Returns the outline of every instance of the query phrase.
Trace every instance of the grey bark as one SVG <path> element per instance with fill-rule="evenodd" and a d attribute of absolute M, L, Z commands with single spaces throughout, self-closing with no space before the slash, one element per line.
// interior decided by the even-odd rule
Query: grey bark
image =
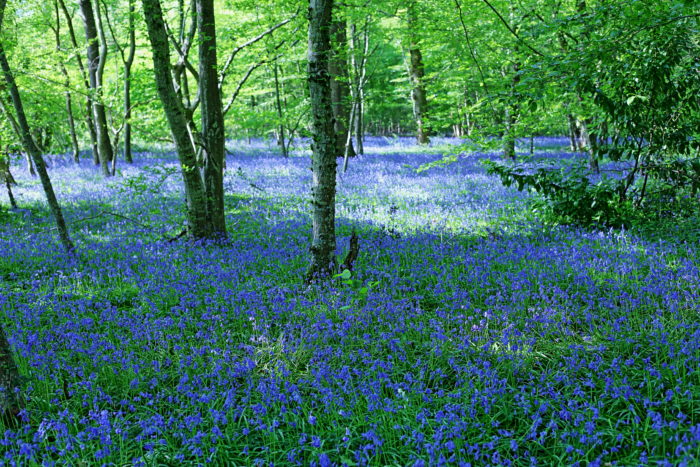
<path fill-rule="evenodd" d="M 412 88 L 411 95 L 416 125 L 417 137 L 418 144 L 424 145 L 429 143 L 429 131 L 426 125 L 426 119 L 428 111 L 428 105 L 427 94 L 424 81 L 425 73 L 422 55 L 418 42 L 418 38 L 416 32 L 418 27 L 415 1 L 412 1 L 408 7 L 409 54 L 409 76 Z"/>
<path fill-rule="evenodd" d="M 83 18 L 87 43 L 87 53 L 89 82 L 93 97 L 92 104 L 92 109 L 97 138 L 99 162 L 102 168 L 102 172 L 105 177 L 111 176 L 109 165 L 114 156 L 110 139 L 105 109 L 102 99 L 103 72 L 106 60 L 106 43 L 98 34 L 98 26 L 96 22 L 91 0 L 80 0 L 80 7 Z"/>
<path fill-rule="evenodd" d="M 201 128 L 204 164 L 203 171 L 207 202 L 207 208 L 212 236 L 222 238 L 227 237 L 224 208 L 223 171 L 225 152 L 225 144 L 224 121 L 218 77 L 217 60 L 215 18 L 213 0 L 196 0 L 196 6 L 198 15 L 199 49 L 199 88 L 202 122 Z"/>
<path fill-rule="evenodd" d="M 198 170 L 195 151 L 189 136 L 185 114 L 185 110 L 176 92 L 171 79 L 171 69 L 168 39 L 159 0 L 142 0 L 143 9 L 152 50 L 156 85 L 176 146 L 184 180 L 187 209 L 188 231 L 189 236 L 194 239 L 199 239 L 208 237 L 210 233 L 207 211 L 207 201 L 203 182 Z"/>
<path fill-rule="evenodd" d="M 331 80 L 329 72 L 329 62 L 331 53 L 330 32 L 332 17 L 333 0 L 309 0 L 308 59 L 308 82 L 311 100 L 312 118 L 312 164 L 313 178 L 312 191 L 313 221 L 311 253 L 311 261 L 306 277 L 307 282 L 328 277 L 334 272 L 336 264 L 335 209 L 337 140 L 334 127 L 334 119 L 331 104 Z"/>
<path fill-rule="evenodd" d="M 66 251 L 70 252 L 74 251 L 74 246 L 70 239 L 61 209 L 56 198 L 46 167 L 45 163 L 31 135 L 31 130 L 27 121 L 22 102 L 16 83 L 5 53 L 4 46 L 0 40 L 0 64 L 5 80 L 6 85 L 11 97 L 15 111 L 17 124 L 21 132 L 21 138 L 24 149 L 31 157 L 45 193 L 49 207 L 55 219 L 60 239 Z M 0 32 L 2 27 L 2 22 L 4 15 L 6 0 L 0 0 Z"/>
<path fill-rule="evenodd" d="M 347 33 L 347 25 L 345 20 L 334 20 L 331 25 L 332 52 L 329 62 L 329 71 L 331 78 L 331 97 L 333 113 L 335 120 L 335 129 L 337 140 L 337 156 L 342 157 L 346 155 L 353 158 L 356 154 L 352 144 L 352 139 L 348 138 L 351 111 L 350 104 L 350 89 L 348 75 L 348 63 L 347 50 L 348 46 Z"/>

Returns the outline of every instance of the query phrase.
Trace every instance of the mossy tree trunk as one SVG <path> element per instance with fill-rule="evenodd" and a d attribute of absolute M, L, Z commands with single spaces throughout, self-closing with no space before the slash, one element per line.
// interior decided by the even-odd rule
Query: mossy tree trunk
<path fill-rule="evenodd" d="M 83 18 L 87 45 L 88 73 L 90 86 L 92 94 L 92 108 L 97 140 L 99 161 L 104 177 L 111 176 L 110 164 L 114 155 L 110 139 L 105 108 L 102 99 L 103 72 L 106 60 L 107 49 L 105 41 L 98 37 L 98 26 L 96 22 L 91 0 L 80 0 L 80 7 Z"/>
<path fill-rule="evenodd" d="M 171 77 L 171 66 L 168 39 L 159 0 L 142 0 L 143 9 L 152 50 L 156 86 L 177 150 L 185 187 L 185 192 L 187 207 L 188 233 L 192 239 L 209 238 L 211 231 L 209 227 L 207 209 L 207 198 L 203 181 L 198 169 L 195 150 L 189 135 L 184 106 L 176 92 Z"/>
<path fill-rule="evenodd" d="M 224 206 L 223 172 L 225 152 L 225 144 L 224 121 L 218 77 L 217 60 L 215 18 L 213 0 L 196 0 L 199 38 L 199 88 L 202 122 L 202 138 L 204 166 L 203 171 L 211 235 L 220 238 L 225 238 L 227 234 L 226 229 Z"/>
<path fill-rule="evenodd" d="M 308 56 L 308 81 L 311 101 L 312 117 L 312 169 L 313 173 L 312 200 L 313 211 L 312 215 L 313 229 L 311 252 L 311 262 L 306 277 L 307 281 L 328 277 L 333 274 L 336 265 L 335 252 L 336 245 L 335 228 L 335 211 L 337 138 L 335 133 L 331 94 L 331 78 L 329 72 L 329 63 L 331 52 L 330 40 L 333 0 L 309 0 Z"/>

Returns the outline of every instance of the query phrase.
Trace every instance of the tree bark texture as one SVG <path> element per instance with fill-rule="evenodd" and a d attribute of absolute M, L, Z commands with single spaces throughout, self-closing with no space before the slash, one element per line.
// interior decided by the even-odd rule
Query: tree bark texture
<path fill-rule="evenodd" d="M 335 124 L 331 104 L 331 80 L 328 67 L 331 54 L 330 35 L 332 16 L 333 0 L 309 0 L 308 61 L 308 81 L 311 101 L 312 115 L 312 162 L 313 180 L 312 189 L 313 223 L 311 253 L 311 260 L 306 279 L 310 281 L 330 276 L 334 272 L 336 263 L 335 254 L 336 243 L 335 230 L 335 211 L 337 138 L 334 127 Z"/>
<path fill-rule="evenodd" d="M 89 81 L 92 94 L 92 108 L 97 140 L 99 161 L 105 178 L 111 175 L 109 167 L 113 154 L 108 128 L 105 108 L 102 102 L 102 72 L 104 68 L 106 56 L 106 49 L 99 37 L 91 0 L 80 0 L 80 7 L 83 18 L 87 43 L 87 52 Z"/>
<path fill-rule="evenodd" d="M 426 123 L 426 119 L 428 111 L 428 103 L 424 80 L 425 73 L 421 50 L 420 50 L 416 33 L 418 27 L 415 2 L 411 2 L 408 8 L 409 53 L 409 76 L 412 88 L 411 95 L 417 131 L 417 142 L 421 145 L 429 144 L 429 133 Z"/>
<path fill-rule="evenodd" d="M 350 90 L 348 72 L 348 61 L 347 52 L 348 44 L 345 20 L 334 20 L 331 25 L 332 52 L 329 62 L 329 70 L 331 78 L 331 94 L 333 114 L 335 119 L 335 130 L 337 138 L 337 157 L 344 157 L 347 146 L 348 157 L 354 157 L 355 153 L 351 139 L 348 139 L 349 128 L 351 124 L 350 119 Z"/>
<path fill-rule="evenodd" d="M 202 135 L 204 165 L 203 172 L 211 234 L 216 237 L 225 238 L 227 234 L 224 207 L 223 171 L 225 152 L 225 144 L 224 121 L 218 77 L 217 60 L 215 18 L 213 0 L 197 0 L 196 5 L 198 16 L 199 48 L 199 87 L 202 123 L 201 131 Z"/>
<path fill-rule="evenodd" d="M 207 211 L 207 199 L 203 182 L 198 170 L 195 151 L 189 136 L 185 114 L 185 110 L 175 90 L 171 77 L 171 69 L 168 39 L 164 23 L 162 11 L 159 0 L 142 0 L 143 9 L 152 50 L 156 85 L 176 146 L 184 180 L 187 209 L 188 231 L 189 236 L 194 239 L 199 239 L 208 237 L 210 233 Z"/>

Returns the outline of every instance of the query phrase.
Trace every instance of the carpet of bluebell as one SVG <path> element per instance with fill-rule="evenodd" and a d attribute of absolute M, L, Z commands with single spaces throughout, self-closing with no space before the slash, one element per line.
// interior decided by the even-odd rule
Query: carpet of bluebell
<path fill-rule="evenodd" d="M 311 231 L 309 149 L 299 148 L 286 160 L 264 141 L 230 143 L 225 180 L 229 242 L 207 245 L 168 240 L 182 231 L 185 222 L 182 184 L 172 152 L 139 153 L 136 165 L 120 165 L 118 176 L 105 181 L 86 158 L 79 167 L 62 157 L 50 157 L 52 178 L 78 248 L 78 257 L 62 252 L 37 179 L 16 168 L 18 210 L 0 212 L 0 316 L 24 379 L 26 404 L 20 427 L 0 427 L 0 465 L 416 465 L 699 465 L 700 451 L 700 260 L 695 243 L 647 238 L 625 230 L 592 231 L 543 225 L 528 209 L 528 195 L 505 187 L 481 168 L 480 159 L 497 155 L 466 154 L 450 165 L 417 172 L 415 168 L 440 158 L 451 141 L 436 139 L 430 148 L 419 148 L 402 139 L 369 138 L 366 155 L 351 159 L 348 171 L 338 175 L 338 255 L 343 256 L 353 229 L 360 235 L 360 255 L 351 277 L 309 286 L 303 283 Z M 558 152 L 563 140 L 538 139 L 537 149 L 549 157 L 572 157 Z"/>

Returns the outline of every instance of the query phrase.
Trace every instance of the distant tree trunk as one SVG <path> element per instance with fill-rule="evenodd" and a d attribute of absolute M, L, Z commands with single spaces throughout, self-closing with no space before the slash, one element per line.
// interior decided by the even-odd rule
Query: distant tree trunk
<path fill-rule="evenodd" d="M 355 157 L 355 151 L 352 144 L 352 139 L 348 138 L 350 122 L 350 89 L 348 75 L 348 63 L 347 50 L 348 46 L 347 33 L 347 25 L 345 20 L 334 20 L 331 25 L 332 52 L 329 62 L 329 70 L 331 78 L 331 94 L 333 114 L 335 119 L 335 129 L 337 140 L 337 157 L 343 157 L 346 153 L 350 157 Z"/>
<path fill-rule="evenodd" d="M 224 122 L 218 77 L 217 60 L 215 18 L 213 0 L 196 0 L 196 6 L 198 15 L 199 47 L 199 90 L 201 106 L 204 165 L 203 173 L 207 200 L 207 208 L 212 236 L 223 238 L 227 237 L 224 208 L 223 169 L 225 153 L 225 143 Z"/>
<path fill-rule="evenodd" d="M 512 160 L 516 160 L 515 143 L 515 129 L 518 119 L 520 110 L 518 102 L 518 96 L 517 87 L 520 81 L 520 62 L 516 60 L 512 65 L 509 101 L 505 106 L 503 147 L 504 153 L 504 157 Z"/>
<path fill-rule="evenodd" d="M 195 150 L 189 135 L 184 107 L 175 90 L 171 76 L 169 45 L 161 8 L 159 0 L 142 0 L 143 9 L 152 50 L 156 85 L 176 146 L 183 176 L 187 206 L 188 233 L 191 238 L 198 239 L 209 237 L 210 233 L 207 210 L 207 198 L 203 182 L 198 170 Z"/>
<path fill-rule="evenodd" d="M 84 22 L 87 45 L 88 71 L 91 90 L 93 94 L 92 108 L 98 145 L 98 153 L 103 175 L 108 178 L 111 174 L 109 165 L 114 155 L 110 139 L 105 109 L 102 99 L 103 72 L 105 64 L 107 51 L 105 41 L 98 37 L 98 27 L 96 23 L 91 0 L 80 0 L 80 7 Z"/>
<path fill-rule="evenodd" d="M 131 118 L 132 114 L 131 109 L 131 70 L 134 60 L 136 47 L 134 17 L 136 13 L 134 0 L 129 0 L 129 15 L 128 19 L 129 39 L 128 53 L 124 62 L 124 116 L 125 120 L 124 129 L 124 158 L 127 163 L 133 163 L 132 146 L 132 129 Z"/>
<path fill-rule="evenodd" d="M 65 88 L 65 103 L 71 143 L 73 154 L 73 158 L 74 162 L 79 163 L 79 147 L 75 125 L 72 106 L 72 96 L 70 90 L 70 78 L 64 63 L 59 61 L 59 68 L 64 78 Z M 60 24 L 60 15 L 57 2 L 54 2 L 54 6 L 56 21 L 55 27 L 52 27 L 55 37 L 56 47 L 59 52 L 61 51 Z"/>
<path fill-rule="evenodd" d="M 278 123 L 278 128 L 277 143 L 281 150 L 284 157 L 288 157 L 288 153 L 286 144 L 285 127 L 283 119 L 283 112 L 280 89 L 278 67 L 277 63 L 273 63 L 273 69 L 275 85 L 275 103 L 279 122 Z"/>
<path fill-rule="evenodd" d="M 39 177 L 47 199 L 48 204 L 56 222 L 60 239 L 66 251 L 71 253 L 74 249 L 74 245 L 71 242 L 61 209 L 57 200 L 42 156 L 31 135 L 31 130 L 28 124 L 19 92 L 5 53 L 4 47 L 0 40 L 0 66 L 4 75 L 6 85 L 11 97 L 15 111 L 17 123 L 21 133 L 21 138 L 24 149 L 31 157 Z M 2 26 L 2 20 L 4 16 L 4 12 L 6 0 L 0 0 L 0 29 Z"/>
<path fill-rule="evenodd" d="M 571 114 L 567 114 L 568 128 L 570 147 L 571 151 L 574 152 L 578 151 L 579 148 L 578 145 L 576 133 L 577 133 L 576 126 L 576 121 L 575 117 Z"/>
<path fill-rule="evenodd" d="M 510 159 L 515 160 L 516 157 L 515 152 L 515 138 L 514 134 L 515 118 L 510 104 L 506 104 L 504 112 L 504 128 L 503 145 L 504 157 Z"/>
<path fill-rule="evenodd" d="M 579 128 L 581 133 L 582 145 L 586 150 L 588 154 L 588 164 L 590 169 L 597 173 L 599 172 L 598 151 L 598 146 L 597 135 L 591 131 L 592 122 L 592 118 L 587 118 L 579 121 Z"/>
<path fill-rule="evenodd" d="M 331 53 L 330 36 L 332 17 L 333 0 L 309 0 L 308 61 L 308 76 L 312 113 L 312 160 L 313 182 L 312 188 L 313 224 L 313 233 L 311 250 L 311 261 L 306 277 L 307 281 L 328 277 L 334 272 L 336 264 L 335 253 L 336 244 L 335 229 L 335 207 L 337 138 L 335 133 L 332 107 L 329 62 Z"/>
<path fill-rule="evenodd" d="M 86 124 L 90 137 L 93 155 L 93 159 L 96 165 L 99 165 L 99 158 L 98 153 L 97 138 L 94 121 L 92 115 L 92 99 L 89 94 L 90 86 L 86 72 L 80 55 L 76 55 L 76 58 L 78 65 L 85 87 L 88 92 L 86 99 L 86 106 L 87 110 L 86 115 Z M 71 16 L 66 7 L 64 0 L 58 0 L 58 4 L 62 10 L 67 23 L 69 35 L 72 45 L 75 50 L 79 48 Z"/>
<path fill-rule="evenodd" d="M 419 47 L 416 31 L 418 30 L 415 0 L 412 0 L 408 7 L 409 50 L 410 57 L 409 64 L 409 72 L 412 89 L 411 95 L 413 104 L 414 115 L 417 129 L 417 142 L 421 145 L 425 145 L 429 143 L 429 131 L 426 125 L 426 120 L 428 109 L 427 93 L 425 87 L 424 78 L 425 74 L 421 51 Z"/>
<path fill-rule="evenodd" d="M 354 126 L 355 144 L 355 149 L 357 154 L 364 154 L 364 147 L 363 143 L 364 135 L 364 88 L 367 79 L 366 72 L 366 64 L 369 53 L 369 36 L 368 29 L 370 18 L 367 16 L 363 29 L 362 47 L 360 47 L 360 40 L 357 36 L 357 25 L 351 24 L 351 39 L 349 43 L 352 50 L 351 56 L 351 64 L 353 73 L 352 88 L 353 99 L 355 107 L 354 120 L 350 123 Z"/>

